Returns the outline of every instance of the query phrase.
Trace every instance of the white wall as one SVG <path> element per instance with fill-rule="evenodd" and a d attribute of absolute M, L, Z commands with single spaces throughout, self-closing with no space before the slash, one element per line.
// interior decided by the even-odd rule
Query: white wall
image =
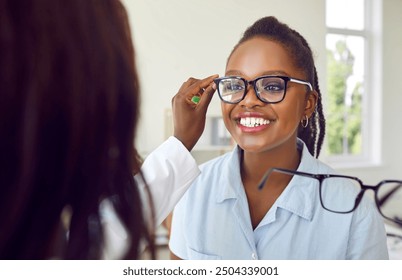
<path fill-rule="evenodd" d="M 137 55 L 137 63 L 141 81 L 142 95 L 141 120 L 136 144 L 141 153 L 145 154 L 157 147 L 165 138 L 165 110 L 171 106 L 171 99 L 185 80 L 191 76 L 200 78 L 217 73 L 223 75 L 227 57 L 245 29 L 258 19 L 264 16 L 273 15 L 297 30 L 308 40 L 315 54 L 322 91 L 325 95 L 325 31 L 325 0 L 319 0 L 202 0 L 123 0 L 129 13 Z M 383 83 L 382 116 L 381 123 L 383 132 L 382 139 L 382 164 L 377 167 L 344 169 L 339 171 L 345 174 L 349 174 L 360 177 L 367 183 L 374 183 L 385 178 L 402 178 L 402 81 L 400 68 L 402 64 L 402 0 L 383 0 Z M 208 115 L 220 115 L 220 108 L 218 98 L 214 97 Z"/>
<path fill-rule="evenodd" d="M 384 65 L 383 80 L 384 84 L 383 89 L 384 98 L 383 105 L 383 121 L 384 133 L 383 137 L 384 149 L 384 167 L 382 172 L 388 177 L 397 177 L 402 179 L 402 73 L 401 69 L 402 65 L 402 0 L 384 0 L 384 45 L 383 49 L 384 57 Z"/>

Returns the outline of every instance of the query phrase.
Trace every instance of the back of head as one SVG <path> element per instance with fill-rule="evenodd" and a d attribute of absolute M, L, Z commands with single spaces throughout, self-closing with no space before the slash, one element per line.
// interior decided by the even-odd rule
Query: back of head
<path fill-rule="evenodd" d="M 0 0 L 0 135 L 0 182 L 1 186 L 0 209 L 1 230 L 0 235 L 0 258 L 15 259 L 57 258 L 92 259 L 101 257 L 103 235 L 99 211 L 99 204 L 103 198 L 110 198 L 132 240 L 127 257 L 137 257 L 138 241 L 146 232 L 142 216 L 139 195 L 132 177 L 133 172 L 139 170 L 139 163 L 133 145 L 138 114 L 138 84 L 134 61 L 134 56 L 126 12 L 118 0 L 40 0 L 36 1 Z M 70 213 L 68 238 L 61 231 L 61 213 Z"/>
<path fill-rule="evenodd" d="M 313 55 L 310 47 L 306 40 L 296 31 L 285 24 L 277 20 L 275 17 L 269 16 L 258 20 L 244 32 L 243 36 L 235 47 L 232 53 L 239 45 L 248 40 L 255 37 L 262 37 L 276 42 L 282 45 L 289 53 L 293 59 L 295 66 L 304 72 L 307 80 L 313 85 L 313 89 L 317 91 L 319 99 L 318 100 L 316 109 L 311 117 L 308 127 L 304 128 L 299 126 L 298 137 L 302 139 L 306 144 L 309 150 L 314 156 L 318 157 L 323 141 L 325 133 L 325 119 L 322 110 L 321 95 L 318 82 L 317 72 L 314 63 Z"/>

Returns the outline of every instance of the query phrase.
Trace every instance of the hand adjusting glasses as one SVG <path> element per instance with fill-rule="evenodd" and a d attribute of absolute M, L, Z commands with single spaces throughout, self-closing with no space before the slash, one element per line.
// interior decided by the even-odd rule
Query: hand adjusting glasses
<path fill-rule="evenodd" d="M 263 188 L 268 179 L 271 174 L 276 172 L 293 176 L 300 176 L 310 178 L 316 181 L 318 187 L 321 206 L 328 211 L 336 213 L 344 214 L 353 212 L 359 205 L 366 190 L 372 190 L 375 195 L 375 203 L 381 215 L 386 219 L 396 223 L 402 227 L 402 208 L 401 204 L 402 198 L 402 181 L 398 180 L 383 180 L 374 186 L 366 185 L 358 178 L 349 176 L 329 174 L 313 174 L 285 169 L 279 168 L 272 168 L 265 173 L 258 187 L 259 189 Z"/>
<path fill-rule="evenodd" d="M 219 97 L 224 103 L 236 104 L 242 101 L 246 96 L 248 89 L 248 84 L 253 86 L 258 99 L 265 103 L 269 103 L 271 104 L 280 102 L 285 98 L 288 81 L 304 85 L 308 87 L 311 92 L 313 88 L 309 82 L 302 80 L 285 76 L 262 76 L 250 81 L 248 81 L 241 77 L 229 76 L 215 79 L 214 81 L 217 87 Z"/>

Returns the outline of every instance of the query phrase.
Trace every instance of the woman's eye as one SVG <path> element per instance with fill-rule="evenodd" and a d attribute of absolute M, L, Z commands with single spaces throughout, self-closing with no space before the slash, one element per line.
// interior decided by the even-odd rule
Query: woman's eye
<path fill-rule="evenodd" d="M 232 85 L 231 87 L 231 91 L 232 90 L 236 91 L 243 90 L 243 87 L 240 85 Z"/>
<path fill-rule="evenodd" d="M 265 85 L 263 89 L 265 91 L 272 92 L 276 92 L 283 91 L 283 86 L 280 84 L 267 84 L 269 85 Z"/>
<path fill-rule="evenodd" d="M 227 84 L 226 85 L 226 90 L 231 91 L 242 91 L 244 90 L 244 86 L 242 84 L 234 83 L 229 83 Z"/>

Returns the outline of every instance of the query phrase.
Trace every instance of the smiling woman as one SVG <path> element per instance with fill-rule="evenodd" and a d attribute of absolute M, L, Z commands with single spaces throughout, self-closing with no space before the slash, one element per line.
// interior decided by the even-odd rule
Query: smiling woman
<path fill-rule="evenodd" d="M 145 154 L 152 150 L 166 137 L 164 133 L 165 110 L 169 106 L 171 97 L 186 76 L 200 77 L 215 73 L 223 74 L 225 70 L 225 61 L 233 46 L 237 42 L 240 32 L 250 23 L 268 13 L 274 15 L 299 28 L 309 40 L 318 58 L 317 67 L 321 73 L 325 68 L 325 45 L 323 41 L 325 34 L 324 2 L 315 0 L 296 1 L 292 0 L 282 0 L 279 6 L 276 0 L 254 0 L 252 5 L 244 1 L 230 0 L 217 1 L 205 0 L 199 6 L 190 1 L 173 0 L 167 1 L 155 1 L 125 0 L 132 23 L 135 44 L 138 56 L 137 63 L 141 71 L 140 77 L 143 95 L 142 107 L 139 131 L 143 137 L 137 140 L 139 152 Z M 221 116 L 219 97 L 215 96 L 208 110 L 208 116 L 211 120 Z M 196 152 L 201 155 L 211 152 L 209 139 L 207 133 L 195 148 Z M 157 94 L 159 102 L 155 102 L 155 94 Z M 302 18 L 297 11 L 303 11 Z M 312 30 L 311 26 L 317 27 Z"/>
<path fill-rule="evenodd" d="M 311 181 L 278 173 L 271 176 L 261 191 L 257 187 L 266 170 L 275 167 L 311 173 L 335 173 L 333 169 L 316 159 L 320 153 L 325 132 L 325 121 L 322 110 L 320 87 L 312 53 L 307 41 L 296 31 L 272 17 L 264 17 L 248 28 L 229 56 L 224 77 L 215 80 L 221 100 L 222 116 L 227 129 L 237 144 L 234 150 L 201 166 L 202 173 L 176 207 L 173 216 L 170 244 L 173 258 L 191 259 L 388 259 L 384 224 L 371 199 L 364 197 L 359 208 L 349 215 L 341 215 L 327 211 L 321 207 L 317 186 Z M 337 194 L 337 199 L 342 201 L 353 193 L 354 184 L 332 185 Z"/>

